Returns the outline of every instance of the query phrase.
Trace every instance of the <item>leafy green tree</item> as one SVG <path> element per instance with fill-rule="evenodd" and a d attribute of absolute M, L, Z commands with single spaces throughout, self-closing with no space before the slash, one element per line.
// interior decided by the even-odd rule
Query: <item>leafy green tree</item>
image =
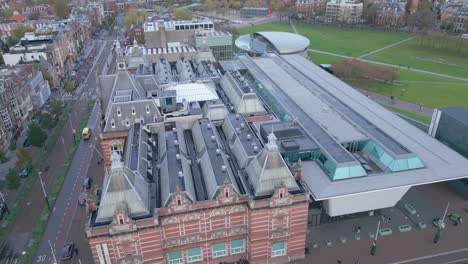
<path fill-rule="evenodd" d="M 13 169 L 9 169 L 9 170 L 6 176 L 6 180 L 7 186 L 10 190 L 14 190 L 18 188 L 20 186 L 21 182 L 17 172 Z"/>
<path fill-rule="evenodd" d="M 71 93 L 75 90 L 76 86 L 75 88 L 75 84 L 74 82 L 70 80 L 66 80 L 64 84 L 64 89 L 69 93 Z"/>
<path fill-rule="evenodd" d="M 11 36 L 19 40 L 20 39 L 23 37 L 26 32 L 33 32 L 34 30 L 33 28 L 26 26 L 19 26 L 17 27 L 11 31 Z"/>
<path fill-rule="evenodd" d="M 56 15 L 63 19 L 68 18 L 69 14 L 69 12 L 67 4 L 67 0 L 55 0 L 53 6 L 54 4 L 54 7 Z"/>
<path fill-rule="evenodd" d="M 32 165 L 32 156 L 31 154 L 26 148 L 22 147 L 16 152 L 17 159 L 16 164 L 18 169 L 22 170 L 26 168 L 30 168 Z"/>
<path fill-rule="evenodd" d="M 134 8 L 129 8 L 131 9 L 128 9 L 125 17 L 123 22 L 124 26 L 129 27 L 133 24 L 145 22 L 146 17 L 145 13 L 138 11 Z"/>
<path fill-rule="evenodd" d="M 52 114 L 47 113 L 43 113 L 42 115 L 41 122 L 43 127 L 47 129 L 51 129 L 52 128 L 55 126 L 55 122 L 51 115 Z"/>
<path fill-rule="evenodd" d="M 179 8 L 175 10 L 175 14 L 174 15 L 176 20 L 191 20 L 193 16 L 192 11 L 188 9 L 184 8 Z"/>
<path fill-rule="evenodd" d="M 41 147 L 45 141 L 46 137 L 46 136 L 44 132 L 37 124 L 33 123 L 32 122 L 29 126 L 27 133 L 28 137 L 32 146 Z"/>
<path fill-rule="evenodd" d="M 8 159 L 8 158 L 5 151 L 6 150 L 0 149 L 0 163 L 4 163 L 9 160 Z"/>
<path fill-rule="evenodd" d="M 62 111 L 63 108 L 62 103 L 54 98 L 51 98 L 50 106 L 51 108 L 51 113 L 55 115 L 60 115 Z"/>
<path fill-rule="evenodd" d="M 44 69 L 42 69 L 40 70 L 45 80 L 48 81 L 50 87 L 52 88 L 54 87 L 54 83 L 53 78 L 50 73 L 46 70 Z"/>

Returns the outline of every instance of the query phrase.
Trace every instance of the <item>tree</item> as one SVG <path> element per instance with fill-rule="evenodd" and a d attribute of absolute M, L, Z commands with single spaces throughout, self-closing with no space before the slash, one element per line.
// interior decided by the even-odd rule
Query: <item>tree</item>
<path fill-rule="evenodd" d="M 56 15 L 63 19 L 68 18 L 69 14 L 68 6 L 67 4 L 67 0 L 54 0 L 53 3 Z"/>
<path fill-rule="evenodd" d="M 175 14 L 174 15 L 176 20 L 191 20 L 193 16 L 192 11 L 186 8 L 179 8 L 175 10 Z"/>
<path fill-rule="evenodd" d="M 432 28 L 434 24 L 436 17 L 435 13 L 432 10 L 432 1 L 426 0 L 424 0 L 419 2 L 417 11 L 416 16 L 417 21 L 416 19 L 417 26 L 422 28 L 423 30 L 427 31 L 427 30 Z"/>
<path fill-rule="evenodd" d="M 8 159 L 8 158 L 5 151 L 6 150 L 0 149 L 0 163 L 4 163 L 9 160 Z"/>
<path fill-rule="evenodd" d="M 26 26 L 19 26 L 17 27 L 11 31 L 11 37 L 12 37 L 19 40 L 20 39 L 23 37 L 26 32 L 33 32 L 34 30 L 33 28 Z"/>
<path fill-rule="evenodd" d="M 366 21 L 369 24 L 374 24 L 375 22 L 375 21 L 379 7 L 378 5 L 372 2 L 368 3 L 364 3 L 363 5 L 363 9 L 362 16 Z"/>
<path fill-rule="evenodd" d="M 62 108 L 62 103 L 54 98 L 51 98 L 50 106 L 51 108 L 51 113 L 54 115 L 60 115 L 62 111 L 63 107 Z"/>
<path fill-rule="evenodd" d="M 33 12 L 29 14 L 28 17 L 30 20 L 36 20 L 40 18 L 40 13 L 38 12 Z"/>
<path fill-rule="evenodd" d="M 133 24 L 142 23 L 145 21 L 146 17 L 145 13 L 138 11 L 134 8 L 129 8 L 131 9 L 128 9 L 125 17 L 123 22 L 124 26 L 129 27 Z"/>
<path fill-rule="evenodd" d="M 41 147 L 45 141 L 46 137 L 45 133 L 44 132 L 37 124 L 33 123 L 31 123 L 28 128 L 27 134 L 30 141 L 31 145 L 38 147 Z"/>
<path fill-rule="evenodd" d="M 47 113 L 43 113 L 42 115 L 41 122 L 44 128 L 49 129 L 53 128 L 55 126 L 55 122 L 51 115 L 52 114 Z"/>
<path fill-rule="evenodd" d="M 73 81 L 69 80 L 65 80 L 64 87 L 65 91 L 69 93 L 72 93 L 75 89 L 75 85 Z"/>
<path fill-rule="evenodd" d="M 32 156 L 31 154 L 26 148 L 22 147 L 16 152 L 17 159 L 16 164 L 18 169 L 21 170 L 32 167 Z"/>
<path fill-rule="evenodd" d="M 18 188 L 19 187 L 21 183 L 20 178 L 17 173 L 14 169 L 9 169 L 9 170 L 6 176 L 6 180 L 7 186 L 10 190 L 14 190 Z"/>
<path fill-rule="evenodd" d="M 205 8 L 210 11 L 215 9 L 216 5 L 216 3 L 212 0 L 205 0 L 203 5 L 204 5 Z"/>
<path fill-rule="evenodd" d="M 0 53 L 0 66 L 5 64 L 4 60 L 3 55 L 4 54 Z"/>
<path fill-rule="evenodd" d="M 46 70 L 44 69 L 40 69 L 41 73 L 42 73 L 43 77 L 46 81 L 48 81 L 50 87 L 52 88 L 54 87 L 54 83 L 53 78 L 50 73 Z"/>

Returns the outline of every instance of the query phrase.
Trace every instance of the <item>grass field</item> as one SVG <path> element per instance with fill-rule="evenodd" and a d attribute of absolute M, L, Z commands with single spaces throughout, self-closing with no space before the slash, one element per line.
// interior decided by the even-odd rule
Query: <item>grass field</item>
<path fill-rule="evenodd" d="M 349 85 L 388 96 L 394 95 L 402 100 L 417 104 L 421 103 L 425 106 L 430 107 L 436 107 L 452 105 L 462 105 L 468 108 L 468 82 L 427 74 L 415 72 L 407 70 L 399 70 L 400 77 L 397 83 L 393 84 L 373 81 L 355 81 L 345 80 Z M 339 57 L 313 52 L 309 52 L 312 61 L 317 64 L 324 63 L 328 63 L 332 64 L 343 59 Z M 402 97 L 401 89 L 405 90 Z"/>
<path fill-rule="evenodd" d="M 316 25 L 297 24 L 296 28 L 299 33 L 310 39 L 310 48 L 349 56 L 359 56 L 399 41 L 411 37 L 411 34 L 396 32 L 387 32 L 352 29 L 346 29 L 331 27 L 327 27 Z M 279 22 L 243 28 L 239 30 L 241 34 L 246 34 L 261 31 L 285 31 L 290 32 L 292 31 L 291 26 L 287 23 L 282 23 Z"/>
<path fill-rule="evenodd" d="M 414 39 L 410 41 L 374 54 L 367 57 L 365 59 L 388 63 L 405 66 L 409 66 L 413 68 L 461 77 L 468 78 L 468 56 L 464 56 L 453 49 L 443 48 L 431 48 L 418 45 L 417 41 Z"/>
<path fill-rule="evenodd" d="M 382 105 L 386 108 L 392 111 L 400 114 L 405 116 L 419 121 L 423 123 L 428 124 L 431 122 L 431 117 L 429 116 L 422 115 L 422 114 L 404 110 L 394 107 L 386 105 Z"/>
<path fill-rule="evenodd" d="M 393 84 L 374 81 L 346 81 L 351 85 L 359 88 L 389 96 L 393 95 L 402 100 L 417 104 L 422 104 L 427 107 L 437 107 L 453 105 L 460 105 L 468 107 L 468 82 L 405 70 L 399 70 L 400 76 L 397 82 Z M 412 36 L 405 33 L 370 31 L 300 24 L 296 26 L 298 32 L 309 38 L 313 49 L 351 56 L 358 56 Z M 414 68 L 468 78 L 468 58 L 459 55 L 450 49 L 430 48 L 419 46 L 416 40 L 410 41 L 367 57 L 366 59 L 385 62 L 400 65 L 409 65 Z M 251 33 L 258 31 L 274 30 L 291 32 L 291 26 L 286 23 L 273 23 L 240 29 L 242 34 Z M 315 64 L 327 63 L 332 64 L 343 59 L 336 56 L 322 54 L 310 51 L 310 58 Z"/>

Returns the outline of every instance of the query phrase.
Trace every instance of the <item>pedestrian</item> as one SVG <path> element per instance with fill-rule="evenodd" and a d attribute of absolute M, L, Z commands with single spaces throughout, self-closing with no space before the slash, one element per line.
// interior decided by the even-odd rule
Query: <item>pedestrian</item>
<path fill-rule="evenodd" d="M 389 216 L 387 219 L 387 224 L 389 224 L 391 220 L 391 218 Z"/>
<path fill-rule="evenodd" d="M 78 248 L 76 246 L 74 250 L 76 255 L 78 255 Z"/>
<path fill-rule="evenodd" d="M 359 235 L 361 230 L 361 228 L 359 225 L 357 228 L 356 234 Z"/>
<path fill-rule="evenodd" d="M 341 260 L 337 260 L 337 264 L 342 264 L 342 261 Z"/>

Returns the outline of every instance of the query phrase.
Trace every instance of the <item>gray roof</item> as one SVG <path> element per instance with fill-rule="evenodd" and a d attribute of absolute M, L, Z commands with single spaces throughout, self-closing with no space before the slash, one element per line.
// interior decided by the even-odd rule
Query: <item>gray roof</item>
<path fill-rule="evenodd" d="M 172 194 L 177 191 L 183 191 L 192 201 L 196 201 L 196 195 L 188 157 L 186 150 L 184 136 L 182 130 L 178 130 L 175 124 L 171 123 L 166 125 L 159 123 L 158 136 L 159 160 L 161 160 L 160 167 L 160 178 L 161 204 L 164 208 L 170 201 Z"/>
<path fill-rule="evenodd" d="M 274 47 L 275 51 L 281 54 L 285 54 L 296 53 L 304 51 L 309 47 L 310 43 L 309 39 L 299 34 L 286 32 L 270 31 L 265 31 L 259 32 L 254 33 L 254 37 L 259 36 L 266 40 Z"/>
<path fill-rule="evenodd" d="M 282 154 L 292 152 L 299 152 L 309 150 L 318 150 L 319 146 L 311 139 L 308 137 L 306 132 L 298 125 L 291 121 L 285 122 L 266 122 L 260 125 L 260 130 L 262 138 L 265 139 L 267 134 L 273 132 L 277 139 L 279 149 Z"/>
<path fill-rule="evenodd" d="M 136 123 L 140 123 L 143 121 L 144 124 L 156 122 L 162 120 L 161 115 L 154 99 L 143 99 L 141 100 L 137 100 L 125 102 L 115 102 L 111 104 L 106 115 L 106 123 L 104 128 L 104 132 L 119 131 L 127 130 Z"/>
<path fill-rule="evenodd" d="M 225 155 L 219 143 L 219 136 L 216 131 L 216 127 L 207 119 L 202 119 L 195 123 L 192 129 L 192 132 L 197 154 L 197 157 L 200 161 L 199 165 L 203 177 L 208 199 L 213 199 L 216 195 L 220 186 L 227 182 L 232 184 L 233 188 L 238 192 L 238 188 L 229 164 L 226 159 Z"/>
<path fill-rule="evenodd" d="M 294 178 L 278 150 L 278 146 L 276 144 L 276 137 L 271 133 L 268 138 L 269 140 L 265 147 L 257 156 L 246 168 L 247 174 L 248 172 L 249 181 L 254 190 L 254 195 L 257 196 L 271 195 L 274 191 L 275 188 L 282 184 L 286 186 L 289 191 L 300 190 Z"/>
<path fill-rule="evenodd" d="M 441 111 L 451 117 L 467 125 L 468 125 L 468 109 L 467 109 L 462 106 L 448 106 L 450 107 L 445 107 L 437 108 Z"/>
<path fill-rule="evenodd" d="M 389 2 L 391 3 L 385 3 L 380 7 L 380 11 L 382 12 L 384 11 L 388 11 L 403 12 L 403 10 L 402 6 L 398 3 L 394 2 Z M 406 1 L 405 2 L 406 4 Z"/>
<path fill-rule="evenodd" d="M 331 111 L 335 111 L 346 118 L 339 120 L 344 126 L 351 124 L 387 152 L 396 157 L 417 157 L 424 166 L 418 169 L 395 171 L 391 172 L 387 170 L 380 173 L 370 174 L 365 177 L 353 178 L 337 181 L 332 180 L 324 174 L 323 169 L 313 162 L 315 169 L 307 169 L 305 165 L 302 173 L 315 199 L 320 200 L 366 192 L 438 182 L 467 177 L 468 173 L 468 160 L 449 148 L 368 98 L 337 78 L 327 73 L 306 59 L 298 55 L 292 55 L 276 56 L 270 53 L 268 57 L 259 57 L 250 59 L 243 55 L 238 56 L 256 77 L 260 78 L 262 86 L 269 89 L 273 86 L 277 86 L 278 91 L 272 91 L 274 96 L 280 99 L 281 104 L 286 104 L 285 109 L 307 111 L 304 106 L 297 97 L 288 90 L 287 96 L 281 96 L 281 91 L 292 84 L 288 82 L 282 83 L 286 79 L 293 79 L 300 80 L 301 86 L 307 87 L 302 96 L 307 92 L 307 98 L 319 97 L 327 108 Z M 313 128 L 309 129 L 303 124 L 311 121 L 306 118 L 318 119 L 307 112 L 302 116 L 295 115 L 299 123 L 310 133 Z M 327 144 L 321 144 L 326 151 L 333 152 Z M 288 98 L 294 97 L 293 103 L 288 102 Z"/>
<path fill-rule="evenodd" d="M 116 210 L 120 208 L 126 210 L 129 216 L 133 217 L 146 215 L 149 214 L 149 202 L 148 198 L 149 192 L 148 184 L 145 179 L 139 175 L 134 173 L 122 164 L 120 155 L 113 151 L 111 158 L 112 163 L 110 174 L 105 177 L 101 203 L 97 215 L 96 222 L 106 222 L 111 220 Z"/>

